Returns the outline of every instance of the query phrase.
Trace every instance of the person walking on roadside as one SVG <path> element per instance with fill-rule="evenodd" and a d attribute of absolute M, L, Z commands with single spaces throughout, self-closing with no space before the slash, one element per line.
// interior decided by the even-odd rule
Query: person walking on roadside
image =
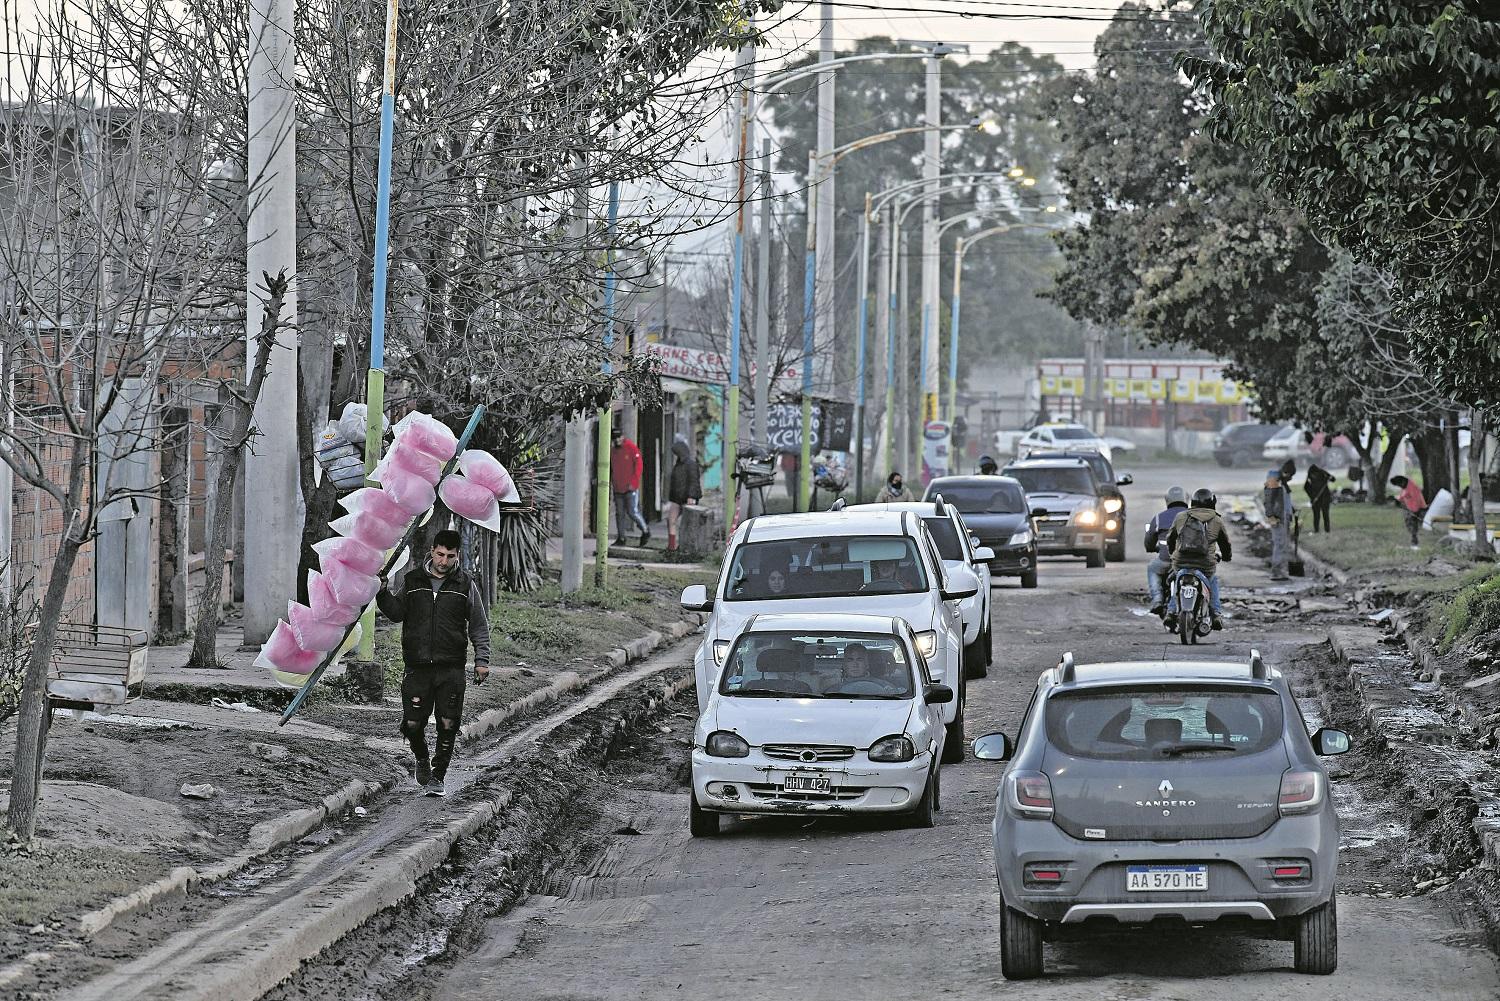
<path fill-rule="evenodd" d="M 905 485 L 902 473 L 893 471 L 888 477 L 886 483 L 875 500 L 880 503 L 910 502 L 915 500 L 914 493 Z"/>
<path fill-rule="evenodd" d="M 643 469 L 642 453 L 635 442 L 625 437 L 622 427 L 614 426 L 611 430 L 610 480 L 617 521 L 616 545 L 624 545 L 627 541 L 625 531 L 627 523 L 633 523 L 640 531 L 639 545 L 645 546 L 650 538 L 650 530 L 640 511 L 639 494 Z"/>
<path fill-rule="evenodd" d="M 978 470 L 980 475 L 997 475 L 999 470 L 999 466 L 995 459 L 987 454 L 979 456 L 978 465 Z"/>
<path fill-rule="evenodd" d="M 1281 469 L 1272 469 L 1267 474 L 1264 486 L 1262 501 L 1266 519 L 1271 531 L 1272 546 L 1270 579 L 1278 581 L 1289 580 L 1290 532 L 1294 508 L 1290 490 L 1285 484 Z"/>
<path fill-rule="evenodd" d="M 1308 469 L 1304 483 L 1313 519 L 1313 531 L 1315 535 L 1320 529 L 1331 534 L 1331 527 L 1329 519 L 1332 500 L 1331 482 L 1335 477 L 1315 462 Z"/>
<path fill-rule="evenodd" d="M 667 510 L 668 551 L 675 551 L 678 546 L 678 528 L 683 507 L 697 504 L 702 498 L 701 469 L 686 438 L 681 435 L 676 435 L 672 446 L 675 462 L 669 477 L 668 501 Z"/>
<path fill-rule="evenodd" d="M 1421 488 L 1413 481 L 1403 475 L 1390 477 L 1390 484 L 1399 488 L 1400 492 L 1397 499 L 1403 510 L 1405 524 L 1410 536 L 1410 548 L 1417 551 L 1420 547 L 1418 534 L 1428 505 Z"/>
<path fill-rule="evenodd" d="M 415 781 L 430 796 L 445 796 L 445 780 L 458 735 L 465 693 L 465 664 L 470 643 L 474 651 L 473 683 L 482 685 L 490 672 L 490 637 L 488 613 L 476 581 L 460 567 L 460 536 L 455 530 L 438 531 L 427 561 L 403 574 L 400 592 L 392 592 L 383 576 L 376 600 L 380 610 L 388 619 L 401 624 L 404 671 L 401 688 L 402 712 L 401 733 L 407 738 L 415 758 Z M 430 761 L 426 736 L 428 719 L 435 713 L 437 721 L 436 745 Z"/>
<path fill-rule="evenodd" d="M 1165 612 L 1167 574 L 1171 568 L 1171 552 L 1167 543 L 1169 533 L 1178 516 L 1189 508 L 1186 490 L 1180 486 L 1172 486 L 1165 494 L 1166 507 L 1147 524 L 1145 534 L 1145 551 L 1153 555 L 1147 567 L 1148 588 L 1151 602 L 1150 613 L 1160 616 Z"/>
<path fill-rule="evenodd" d="M 1171 571 L 1173 575 L 1184 569 L 1197 570 L 1207 579 L 1210 598 L 1211 627 L 1215 630 L 1223 629 L 1220 582 L 1216 572 L 1218 563 L 1232 561 L 1232 546 L 1223 520 L 1216 509 L 1217 498 L 1211 490 L 1202 487 L 1193 493 L 1189 508 L 1178 512 L 1168 533 L 1166 543 L 1171 555 Z M 1168 629 L 1176 630 L 1177 600 L 1174 592 L 1170 597 L 1165 623 Z"/>

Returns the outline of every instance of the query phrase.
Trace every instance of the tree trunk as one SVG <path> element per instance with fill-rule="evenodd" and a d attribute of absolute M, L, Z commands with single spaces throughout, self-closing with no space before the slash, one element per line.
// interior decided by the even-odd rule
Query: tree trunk
<path fill-rule="evenodd" d="M 52 566 L 30 651 L 21 696 L 10 792 L 7 823 L 10 831 L 24 843 L 34 835 L 37 803 L 40 794 L 49 709 L 47 690 L 47 675 L 53 652 L 57 625 L 67 606 L 67 591 L 76 557 L 91 521 L 81 517 L 75 526 L 69 512 L 78 510 L 72 502 L 81 495 L 90 452 L 89 443 L 74 439 L 64 513 L 65 530 Z"/>
<path fill-rule="evenodd" d="M 1436 428 L 1425 428 L 1411 437 L 1418 456 L 1424 494 L 1430 504 L 1440 489 L 1448 489 L 1453 492 L 1447 458 L 1444 432 Z"/>
<path fill-rule="evenodd" d="M 1485 499 L 1482 477 L 1484 466 L 1484 456 L 1486 444 L 1487 422 L 1485 413 L 1480 408 L 1474 408 L 1471 418 L 1471 442 L 1469 460 L 1470 491 L 1469 495 L 1475 532 L 1475 547 L 1477 552 L 1490 554 L 1495 551 L 1488 534 L 1485 512 Z"/>
<path fill-rule="evenodd" d="M 1373 503 L 1382 503 L 1386 497 L 1389 478 L 1396 459 L 1400 452 L 1405 435 L 1393 432 L 1387 448 L 1382 454 L 1369 489 L 1369 500 Z"/>

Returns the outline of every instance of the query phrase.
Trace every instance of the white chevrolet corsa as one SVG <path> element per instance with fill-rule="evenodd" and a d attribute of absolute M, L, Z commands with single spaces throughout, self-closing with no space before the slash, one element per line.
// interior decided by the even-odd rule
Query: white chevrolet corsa
<path fill-rule="evenodd" d="M 974 573 L 965 567 L 947 568 L 922 518 L 911 512 L 845 511 L 756 517 L 741 524 L 730 541 L 721 577 L 711 593 L 703 584 L 685 588 L 680 602 L 687 611 L 709 612 L 704 638 L 694 658 L 699 711 L 705 710 L 732 643 L 751 616 L 770 613 L 848 612 L 900 618 L 908 623 L 935 682 L 952 688 L 955 698 L 942 707 L 947 731 L 944 762 L 962 761 L 966 686 L 961 665 L 965 633 L 959 603 L 977 594 L 980 584 Z"/>
<path fill-rule="evenodd" d="M 695 837 L 718 834 L 721 814 L 761 815 L 786 814 L 902 813 L 917 826 L 932 827 L 940 796 L 940 763 L 945 734 L 941 708 L 953 699 L 953 690 L 933 682 L 910 627 L 901 618 L 858 614 L 753 615 L 732 644 L 723 670 L 696 727 L 692 755 L 690 830 Z"/>

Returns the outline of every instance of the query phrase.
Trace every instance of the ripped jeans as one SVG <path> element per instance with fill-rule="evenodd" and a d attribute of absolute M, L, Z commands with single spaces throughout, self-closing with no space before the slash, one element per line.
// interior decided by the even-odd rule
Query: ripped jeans
<path fill-rule="evenodd" d="M 431 760 L 434 777 L 445 777 L 453 753 L 461 721 L 466 681 L 466 666 L 461 665 L 408 665 L 402 681 L 403 716 L 401 729 L 418 761 L 428 760 L 426 732 L 428 720 L 435 712 L 437 720 L 436 744 Z"/>

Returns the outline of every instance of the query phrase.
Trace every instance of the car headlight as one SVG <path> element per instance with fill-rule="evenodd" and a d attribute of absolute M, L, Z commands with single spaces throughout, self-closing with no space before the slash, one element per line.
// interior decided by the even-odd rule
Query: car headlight
<path fill-rule="evenodd" d="M 915 756 L 915 748 L 913 742 L 904 735 L 898 734 L 882 738 L 871 745 L 868 754 L 869 760 L 879 762 L 904 762 L 911 761 Z"/>
<path fill-rule="evenodd" d="M 1033 537 L 1032 532 L 1028 529 L 1022 529 L 1011 536 L 1007 544 L 1010 546 L 1021 546 L 1031 544 Z"/>
<path fill-rule="evenodd" d="M 1080 525 L 1085 526 L 1093 526 L 1098 524 L 1099 520 L 1099 516 L 1097 512 L 1093 510 L 1085 510 L 1075 515 L 1075 522 Z"/>
<path fill-rule="evenodd" d="M 1111 514 L 1117 512 L 1123 508 L 1124 504 L 1124 500 L 1119 497 L 1109 497 L 1104 500 L 1103 507 L 1105 512 Z"/>
<path fill-rule="evenodd" d="M 729 731 L 715 731 L 709 735 L 705 743 L 705 752 L 711 756 L 732 758 L 745 757 L 749 755 L 749 745 L 741 736 Z"/>
<path fill-rule="evenodd" d="M 929 630 L 916 633 L 915 637 L 918 650 L 924 658 L 930 661 L 935 658 L 937 650 L 937 631 Z"/>
<path fill-rule="evenodd" d="M 732 645 L 731 641 L 725 640 L 715 640 L 712 645 L 714 658 L 716 666 L 722 667 L 726 660 Z"/>

